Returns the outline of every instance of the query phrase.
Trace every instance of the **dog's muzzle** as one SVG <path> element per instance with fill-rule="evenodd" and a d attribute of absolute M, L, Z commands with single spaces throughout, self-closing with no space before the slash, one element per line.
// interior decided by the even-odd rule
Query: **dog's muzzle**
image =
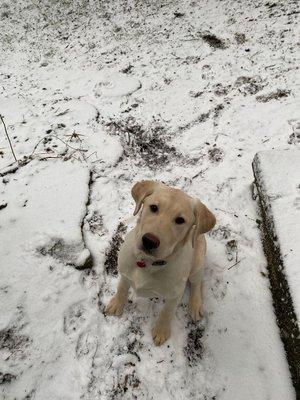
<path fill-rule="evenodd" d="M 143 247 L 146 251 L 150 251 L 158 248 L 160 244 L 160 240 L 153 234 L 151 233 L 147 233 L 143 235 L 142 240 Z"/>

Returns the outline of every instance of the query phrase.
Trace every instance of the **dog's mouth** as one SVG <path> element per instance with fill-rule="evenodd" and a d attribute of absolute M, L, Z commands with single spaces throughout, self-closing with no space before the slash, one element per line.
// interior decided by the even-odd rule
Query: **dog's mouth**
<path fill-rule="evenodd" d="M 155 250 L 149 250 L 145 249 L 142 245 L 138 247 L 138 252 L 141 256 L 143 258 L 150 259 L 148 260 L 154 261 L 158 260 L 157 256 L 154 253 Z"/>
<path fill-rule="evenodd" d="M 172 251 L 168 254 L 158 254 L 161 253 L 156 251 L 158 250 L 146 250 L 141 245 L 138 249 L 138 251 L 137 258 L 144 259 L 150 262 L 151 262 L 152 265 L 164 265 L 166 262 L 167 264 L 167 258 L 171 256 L 173 251 Z"/>

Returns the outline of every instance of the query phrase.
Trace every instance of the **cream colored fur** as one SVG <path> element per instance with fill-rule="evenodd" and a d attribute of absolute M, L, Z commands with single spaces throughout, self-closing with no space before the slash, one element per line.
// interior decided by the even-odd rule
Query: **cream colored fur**
<path fill-rule="evenodd" d="M 146 297 L 159 297 L 164 299 L 165 303 L 152 331 L 153 340 L 156 345 L 161 345 L 170 337 L 171 329 L 171 320 L 175 309 L 181 300 L 188 281 L 190 282 L 189 313 L 194 321 L 198 321 L 203 316 L 201 277 L 206 248 L 204 233 L 212 229 L 215 224 L 215 216 L 198 200 L 193 199 L 183 192 L 154 181 L 144 181 L 136 183 L 131 191 L 136 204 L 135 215 L 142 209 L 136 227 L 128 233 L 120 250 L 118 260 L 118 269 L 120 276 L 117 292 L 107 306 L 106 311 L 108 315 L 121 315 L 127 300 L 130 287 L 134 289 L 138 295 Z M 160 241 L 159 247 L 150 251 L 143 249 L 142 238 L 146 233 L 154 234 Z M 167 265 L 151 265 L 158 260 L 164 260 Z M 142 261 L 146 264 L 145 268 L 139 268 L 136 261 Z M 178 217 L 183 218 L 184 222 L 180 224 L 176 222 Z M 157 208 L 157 213 L 150 210 L 154 204 Z"/>

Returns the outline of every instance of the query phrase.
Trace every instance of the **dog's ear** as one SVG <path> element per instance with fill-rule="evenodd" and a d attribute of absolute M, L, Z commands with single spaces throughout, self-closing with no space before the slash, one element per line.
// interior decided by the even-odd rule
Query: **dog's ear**
<path fill-rule="evenodd" d="M 136 183 L 133 187 L 131 191 L 132 196 L 135 201 L 136 205 L 133 215 L 136 215 L 139 211 L 143 203 L 145 198 L 150 195 L 154 192 L 155 188 L 158 184 L 157 182 L 148 180 L 144 180 L 146 181 L 141 181 Z"/>
<path fill-rule="evenodd" d="M 216 223 L 216 219 L 213 213 L 199 200 L 194 200 L 194 206 L 195 224 L 195 228 L 193 238 L 193 247 L 195 246 L 197 235 L 205 233 L 209 231 L 214 227 Z"/>

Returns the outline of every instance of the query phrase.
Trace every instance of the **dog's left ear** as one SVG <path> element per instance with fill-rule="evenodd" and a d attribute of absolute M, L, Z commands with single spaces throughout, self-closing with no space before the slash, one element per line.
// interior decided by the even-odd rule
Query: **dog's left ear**
<path fill-rule="evenodd" d="M 145 198 L 150 195 L 154 192 L 155 188 L 158 184 L 157 182 L 148 180 L 144 180 L 146 181 L 141 181 L 136 183 L 133 187 L 131 191 L 132 196 L 135 201 L 136 205 L 133 215 L 136 215 L 139 211 L 143 203 Z"/>
<path fill-rule="evenodd" d="M 216 219 L 213 213 L 199 200 L 195 200 L 194 210 L 195 218 L 195 228 L 193 238 L 193 247 L 195 246 L 197 235 L 205 233 L 209 231 L 214 227 L 216 223 Z"/>

